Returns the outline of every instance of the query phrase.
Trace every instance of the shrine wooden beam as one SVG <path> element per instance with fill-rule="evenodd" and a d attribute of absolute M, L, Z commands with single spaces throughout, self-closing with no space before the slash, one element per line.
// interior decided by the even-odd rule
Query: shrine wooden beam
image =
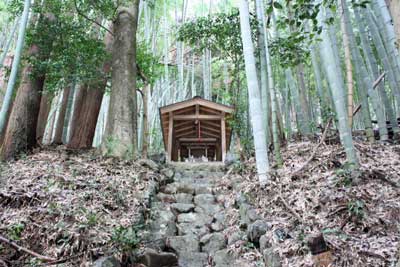
<path fill-rule="evenodd" d="M 176 120 L 220 120 L 221 118 L 221 116 L 219 115 L 197 115 L 199 116 L 193 115 L 175 115 L 173 119 Z"/>
<path fill-rule="evenodd" d="M 217 129 L 205 126 L 202 124 L 201 125 L 201 129 L 205 129 L 209 131 L 216 132 L 214 133 L 220 134 L 220 129 Z"/>
<path fill-rule="evenodd" d="M 180 138 L 180 141 L 183 142 L 196 142 L 196 144 L 199 140 L 199 138 Z M 201 142 L 216 142 L 217 140 L 217 138 L 200 138 Z"/>
<path fill-rule="evenodd" d="M 194 125 L 191 125 L 191 126 L 180 128 L 178 126 L 174 127 L 176 128 L 175 133 L 177 134 L 183 131 L 192 130 L 194 127 Z"/>

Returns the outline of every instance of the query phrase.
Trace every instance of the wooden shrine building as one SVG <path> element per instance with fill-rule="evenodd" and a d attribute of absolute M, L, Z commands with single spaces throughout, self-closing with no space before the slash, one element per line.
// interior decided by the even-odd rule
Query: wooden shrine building
<path fill-rule="evenodd" d="M 227 120 L 232 114 L 234 110 L 232 107 L 216 103 L 197 96 L 191 99 L 165 106 L 160 108 L 160 117 L 163 135 L 163 139 L 168 161 L 206 161 L 225 161 L 226 152 L 230 145 L 232 132 Z"/>

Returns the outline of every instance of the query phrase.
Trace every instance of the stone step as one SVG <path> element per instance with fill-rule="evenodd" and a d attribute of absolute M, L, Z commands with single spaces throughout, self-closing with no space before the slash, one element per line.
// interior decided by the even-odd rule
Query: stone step
<path fill-rule="evenodd" d="M 198 238 L 194 235 L 187 235 L 183 236 L 178 236 L 168 237 L 166 243 L 167 248 L 172 249 L 179 257 L 185 253 L 200 252 L 200 244 Z"/>
<path fill-rule="evenodd" d="M 178 261 L 179 267 L 203 267 L 208 265 L 208 258 L 209 258 L 207 253 L 197 252 L 193 253 L 184 253 L 181 255 L 179 257 Z"/>

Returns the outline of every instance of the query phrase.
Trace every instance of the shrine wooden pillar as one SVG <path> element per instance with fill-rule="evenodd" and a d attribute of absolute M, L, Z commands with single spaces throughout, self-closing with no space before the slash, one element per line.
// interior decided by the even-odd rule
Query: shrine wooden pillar
<path fill-rule="evenodd" d="M 173 117 L 173 113 L 171 112 L 169 112 L 169 122 L 168 127 L 169 125 L 168 132 L 168 141 L 167 152 L 168 156 L 167 157 L 167 161 L 170 162 L 172 161 L 172 157 L 173 135 L 173 121 L 174 123 Z"/>
<path fill-rule="evenodd" d="M 225 118 L 225 114 L 226 113 L 222 112 L 221 121 L 221 146 L 222 158 L 222 162 L 225 162 L 226 152 L 226 135 Z"/>

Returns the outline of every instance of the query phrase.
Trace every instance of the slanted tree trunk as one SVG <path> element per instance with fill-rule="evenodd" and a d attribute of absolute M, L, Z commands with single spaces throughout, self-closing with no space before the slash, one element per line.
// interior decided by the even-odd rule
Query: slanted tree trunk
<path fill-rule="evenodd" d="M 251 122 L 253 132 L 257 171 L 259 180 L 262 186 L 267 183 L 269 176 L 269 165 L 267 149 L 265 128 L 263 122 L 263 115 L 260 92 L 258 84 L 253 44 L 251 36 L 249 13 L 248 4 L 247 0 L 241 0 L 239 9 L 240 13 L 240 22 L 244 56 L 248 91 Z"/>
<path fill-rule="evenodd" d="M 345 1 L 342 1 L 342 6 L 344 26 L 346 30 L 349 41 L 351 52 L 352 59 L 354 64 L 355 68 L 356 79 L 358 87 L 358 91 L 362 105 L 362 114 L 367 137 L 370 142 L 374 142 L 375 139 L 372 126 L 371 117 L 369 109 L 368 94 L 371 96 L 371 101 L 377 117 L 379 129 L 380 137 L 381 140 L 388 140 L 388 132 L 386 126 L 386 120 L 383 109 L 382 105 L 379 101 L 379 97 L 377 91 L 373 87 L 373 82 L 370 78 L 363 60 L 355 38 L 352 26 L 350 22 L 350 16 L 349 11 L 347 5 Z"/>
<path fill-rule="evenodd" d="M 71 91 L 71 85 L 69 84 L 63 91 L 62 100 L 59 115 L 56 123 L 53 143 L 56 144 L 60 144 L 64 143 L 62 141 L 64 126 L 65 119 L 68 103 L 69 96 Z"/>
<path fill-rule="evenodd" d="M 138 12 L 139 0 L 133 0 L 133 3 L 128 7 L 123 7 L 118 9 L 116 19 L 114 22 L 114 39 L 112 57 L 112 86 L 110 98 L 110 105 L 108 115 L 106 130 L 103 140 L 102 151 L 105 155 L 123 158 L 132 158 L 137 152 L 137 113 L 136 90 L 136 78 L 137 74 L 136 59 L 136 35 L 138 20 Z"/>
<path fill-rule="evenodd" d="M 378 68 L 379 66 L 376 58 L 373 52 L 370 42 L 368 38 L 368 32 L 360 16 L 359 7 L 354 9 L 355 20 L 360 33 L 361 44 L 364 52 L 366 64 L 368 69 L 371 80 L 376 80 L 380 74 Z M 383 103 L 383 107 L 390 122 L 392 126 L 392 129 L 396 138 L 400 134 L 400 129 L 397 123 L 397 119 L 395 115 L 394 109 L 389 98 L 387 93 L 385 89 L 385 83 L 381 82 L 377 87 L 378 93 Z M 378 99 L 371 98 L 373 104 L 375 100 L 378 103 Z M 386 121 L 385 126 L 386 128 Z"/>
<path fill-rule="evenodd" d="M 352 166 L 353 169 L 359 169 L 359 163 L 353 143 L 351 130 L 349 126 L 346 105 L 346 101 L 344 84 L 339 62 L 339 58 L 336 57 L 337 53 L 333 49 L 334 45 L 330 35 L 331 30 L 329 25 L 323 25 L 323 29 L 321 37 L 322 41 L 320 44 L 320 53 L 330 87 L 337 115 L 340 138 L 342 144 L 346 152 L 347 160 Z M 326 16 L 321 10 L 318 16 L 321 23 L 326 20 Z"/>
<path fill-rule="evenodd" d="M 385 48 L 384 43 L 379 33 L 379 29 L 374 22 L 371 15 L 367 10 L 363 10 L 362 16 L 360 16 L 362 22 L 364 27 L 368 24 L 371 34 L 372 40 L 376 48 L 383 67 L 387 73 L 388 81 L 393 95 L 394 95 L 398 105 L 400 104 L 400 83 L 396 82 L 400 79 L 400 77 L 396 77 L 396 73 L 394 69 L 391 64 L 390 57 L 387 52 Z M 397 106 L 397 114 L 400 114 L 400 110 Z M 365 21 L 366 18 L 367 24 Z"/>

